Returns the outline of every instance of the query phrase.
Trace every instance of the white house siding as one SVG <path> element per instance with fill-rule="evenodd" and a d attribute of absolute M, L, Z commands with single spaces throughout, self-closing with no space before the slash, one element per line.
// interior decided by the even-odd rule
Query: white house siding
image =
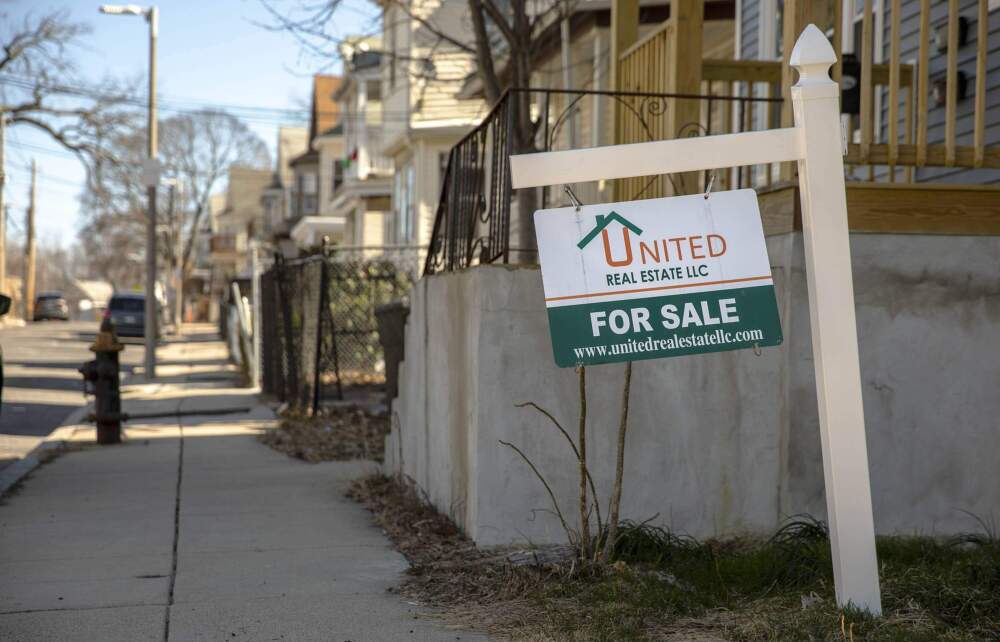
<path fill-rule="evenodd" d="M 396 174 L 410 164 L 415 168 L 414 193 L 410 199 L 415 208 L 414 235 L 411 239 L 397 238 L 399 203 L 392 202 L 392 215 L 386 219 L 387 241 L 423 245 L 429 243 L 440 194 L 440 155 L 447 152 L 468 131 L 481 121 L 489 109 L 482 100 L 456 98 L 465 81 L 475 68 L 472 56 L 444 42 L 415 20 L 411 20 L 396 7 L 387 8 L 385 24 L 386 29 L 396 28 L 395 42 L 398 54 L 407 59 L 398 63 L 394 88 L 390 88 L 390 69 L 383 71 L 383 102 L 385 125 L 384 149 L 391 151 Z M 445 33 L 466 38 L 468 4 L 463 0 L 416 2 L 409 10 Z M 383 39 L 391 53 L 393 35 L 386 33 Z"/>
<path fill-rule="evenodd" d="M 487 110 L 486 105 L 480 99 L 455 99 L 467 77 L 475 71 L 474 61 L 468 53 L 457 51 L 416 51 L 415 56 L 429 58 L 433 67 L 433 79 L 415 78 L 412 82 L 411 103 L 413 107 L 411 126 L 415 128 L 425 127 L 433 123 L 441 123 L 446 126 L 466 125 L 471 126 L 478 123 Z"/>
<path fill-rule="evenodd" d="M 407 132 L 410 106 L 409 86 L 410 81 L 405 60 L 409 50 L 411 39 L 410 21 L 401 8 L 394 3 L 387 3 L 383 18 L 383 41 L 387 54 L 384 58 L 382 69 L 382 103 L 384 126 L 383 147 L 395 148 L 404 140 Z M 395 80 L 391 81 L 395 67 Z"/>
<path fill-rule="evenodd" d="M 760 0 L 737 0 L 740 4 L 741 9 L 739 13 L 741 20 L 741 40 L 740 59 L 759 59 L 759 34 Z"/>
<path fill-rule="evenodd" d="M 334 165 L 342 160 L 345 155 L 345 142 L 343 136 L 328 136 L 318 137 L 315 142 L 319 152 L 318 179 L 318 214 L 322 216 L 334 216 L 339 214 L 333 209 L 333 192 L 332 185 Z"/>

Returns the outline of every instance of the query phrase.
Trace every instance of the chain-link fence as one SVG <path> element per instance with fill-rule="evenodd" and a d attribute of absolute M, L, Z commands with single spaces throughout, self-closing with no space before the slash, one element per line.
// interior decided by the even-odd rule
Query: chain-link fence
<path fill-rule="evenodd" d="M 263 391 L 295 407 L 317 409 L 324 399 L 343 399 L 351 388 L 385 385 L 385 365 L 374 312 L 377 307 L 406 296 L 413 282 L 418 263 L 419 248 L 379 248 L 334 252 L 291 261 L 278 260 L 261 277 L 261 358 Z"/>

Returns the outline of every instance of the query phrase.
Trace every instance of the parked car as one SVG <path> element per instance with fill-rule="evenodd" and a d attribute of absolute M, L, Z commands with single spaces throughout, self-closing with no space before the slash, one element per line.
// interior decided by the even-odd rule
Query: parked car
<path fill-rule="evenodd" d="M 61 293 L 57 292 L 48 292 L 37 295 L 34 306 L 33 321 L 53 320 L 51 319 L 69 321 L 69 310 L 67 302 Z"/>
<path fill-rule="evenodd" d="M 9 311 L 12 303 L 12 299 L 5 295 L 0 294 L 0 316 L 6 315 Z M 2 346 L 0 346 L 0 400 L 2 400 L 3 378 L 3 355 Z M 1 402 L 0 406 L 2 406 Z"/>
<path fill-rule="evenodd" d="M 110 319 L 114 325 L 118 336 L 131 337 L 143 337 L 145 322 L 145 295 L 141 293 L 116 293 L 111 296 L 103 317 Z"/>

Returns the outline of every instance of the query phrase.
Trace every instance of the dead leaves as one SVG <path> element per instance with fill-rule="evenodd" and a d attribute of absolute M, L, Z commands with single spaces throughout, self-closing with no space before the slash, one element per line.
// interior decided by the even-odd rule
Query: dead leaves
<path fill-rule="evenodd" d="M 319 416 L 309 417 L 290 413 L 285 415 L 278 427 L 261 434 L 259 439 L 274 449 L 310 463 L 323 461 L 370 460 L 381 462 L 383 458 L 385 437 L 389 431 L 388 418 L 383 414 L 377 415 L 357 406 L 326 409 Z"/>

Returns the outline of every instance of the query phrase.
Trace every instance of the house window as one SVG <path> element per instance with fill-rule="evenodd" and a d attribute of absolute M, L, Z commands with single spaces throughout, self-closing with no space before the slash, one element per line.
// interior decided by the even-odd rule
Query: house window
<path fill-rule="evenodd" d="M 317 213 L 317 178 L 315 173 L 303 173 L 298 176 L 300 206 L 300 214 L 304 216 L 313 215 Z"/>
<path fill-rule="evenodd" d="M 373 101 L 381 101 L 381 81 L 377 80 L 368 80 L 366 83 L 366 100 L 370 102 Z"/>
<path fill-rule="evenodd" d="M 344 183 L 344 164 L 342 160 L 338 159 L 334 159 L 332 165 L 332 180 L 331 199 L 333 199 L 338 189 Z"/>
<path fill-rule="evenodd" d="M 308 195 L 315 195 L 317 187 L 316 177 L 314 173 L 304 173 L 299 175 L 300 184 L 299 186 L 301 193 Z"/>
<path fill-rule="evenodd" d="M 394 177 L 394 198 L 396 213 L 396 227 L 395 234 L 398 243 L 405 244 L 413 241 L 414 231 L 415 207 L 415 172 L 412 162 L 408 162 Z"/>

